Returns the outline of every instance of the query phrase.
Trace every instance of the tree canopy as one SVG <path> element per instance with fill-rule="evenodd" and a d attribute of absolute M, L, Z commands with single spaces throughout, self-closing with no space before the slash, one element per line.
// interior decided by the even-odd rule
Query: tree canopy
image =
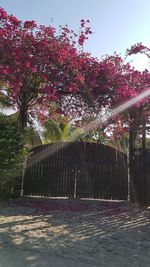
<path fill-rule="evenodd" d="M 0 93 L 0 99 L 12 105 L 19 113 L 20 127 L 25 128 L 30 119 L 36 117 L 42 123 L 47 121 L 52 118 L 54 112 L 64 113 L 71 117 L 71 111 L 80 115 L 82 111 L 90 108 L 90 113 L 95 112 L 95 116 L 104 109 L 110 110 L 140 94 L 149 88 L 150 80 L 150 73 L 146 70 L 142 72 L 136 70 L 123 60 L 120 55 L 114 54 L 110 56 L 106 56 L 100 59 L 95 58 L 78 47 L 83 47 L 84 42 L 88 37 L 92 33 L 89 20 L 81 20 L 80 25 L 80 32 L 77 34 L 72 30 L 67 27 L 61 27 L 59 34 L 53 26 L 37 25 L 35 21 L 22 21 L 12 15 L 8 15 L 5 10 L 1 8 L 0 11 L 0 80 L 1 84 Z M 149 106 L 150 98 L 148 97 L 134 105 L 129 109 L 110 120 L 109 127 L 113 128 L 112 132 L 116 135 L 131 128 L 137 129 L 144 122 L 149 122 Z M 137 44 L 127 51 L 128 56 L 134 53 L 142 52 L 148 54 L 150 50 L 141 44 Z M 72 101 L 71 106 L 68 104 L 67 108 L 63 108 L 63 101 L 69 96 L 74 96 L 77 101 Z M 58 103 L 58 108 L 53 109 L 53 102 Z M 85 103 L 86 108 L 82 109 Z"/>

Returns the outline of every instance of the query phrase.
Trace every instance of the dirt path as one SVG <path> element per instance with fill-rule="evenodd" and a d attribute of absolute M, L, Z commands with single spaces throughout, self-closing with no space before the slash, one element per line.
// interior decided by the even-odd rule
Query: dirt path
<path fill-rule="evenodd" d="M 150 267 L 150 210 L 142 208 L 126 202 L 119 202 L 87 200 L 61 200 L 35 199 L 28 198 L 4 203 L 0 207 L 0 267 L 49 267 L 47 266 L 56 267 L 76 267 L 103 266 L 111 267 L 118 266 L 145 267 Z"/>

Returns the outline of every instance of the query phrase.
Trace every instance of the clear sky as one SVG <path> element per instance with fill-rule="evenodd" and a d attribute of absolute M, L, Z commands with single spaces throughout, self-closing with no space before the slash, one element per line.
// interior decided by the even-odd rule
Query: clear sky
<path fill-rule="evenodd" d="M 78 31 L 81 19 L 89 19 L 91 22 L 92 29 L 94 33 L 87 42 L 84 48 L 94 56 L 99 58 L 103 55 L 107 54 L 111 54 L 115 51 L 123 56 L 125 55 L 126 48 L 130 48 L 130 46 L 138 42 L 142 42 L 146 45 L 150 46 L 150 0 L 0 0 L 0 6 L 4 8 L 8 12 L 23 20 L 35 20 L 38 24 L 50 25 L 53 17 L 52 25 L 56 27 L 67 24 L 71 28 Z M 148 68 L 149 65 L 146 56 L 137 56 L 129 58 L 134 60 L 134 66 L 139 69 Z"/>

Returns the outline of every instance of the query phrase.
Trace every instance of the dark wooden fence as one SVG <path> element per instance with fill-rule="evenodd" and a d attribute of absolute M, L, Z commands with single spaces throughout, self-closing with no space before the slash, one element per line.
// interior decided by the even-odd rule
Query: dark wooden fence
<path fill-rule="evenodd" d="M 133 151 L 133 155 L 131 165 L 131 201 L 136 202 L 143 204 L 150 204 L 150 150 L 146 149 L 136 149 Z"/>
<path fill-rule="evenodd" d="M 93 143 L 85 143 L 75 142 L 69 143 L 61 143 L 45 145 L 32 149 L 31 154 L 27 161 L 27 167 L 25 172 L 23 189 L 24 191 L 24 195 L 35 195 L 55 197 L 71 197 L 90 198 L 127 200 L 128 190 L 127 163 L 126 155 L 115 149 L 101 144 Z"/>

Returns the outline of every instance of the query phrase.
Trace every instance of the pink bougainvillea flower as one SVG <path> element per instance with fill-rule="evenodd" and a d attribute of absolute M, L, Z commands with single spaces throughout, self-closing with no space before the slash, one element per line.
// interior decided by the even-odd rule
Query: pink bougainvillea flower
<path fill-rule="evenodd" d="M 7 20 L 8 18 L 7 12 L 2 8 L 0 8 L 0 19 L 2 19 Z"/>

